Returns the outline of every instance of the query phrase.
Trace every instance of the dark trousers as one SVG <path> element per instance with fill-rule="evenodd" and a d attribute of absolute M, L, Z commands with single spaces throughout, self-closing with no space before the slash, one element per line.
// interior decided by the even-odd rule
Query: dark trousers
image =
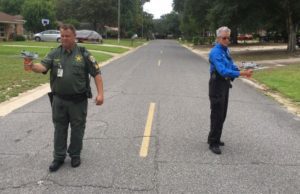
<path fill-rule="evenodd" d="M 85 128 L 86 123 L 87 109 L 87 99 L 83 100 L 82 102 L 78 102 L 74 103 L 74 102 L 62 99 L 54 95 L 52 107 L 52 117 L 55 129 L 54 134 L 54 159 L 59 160 L 64 160 L 66 156 L 67 151 L 71 157 L 80 156 Z M 68 129 L 69 124 L 71 127 L 71 131 L 70 144 L 67 149 Z"/>
<path fill-rule="evenodd" d="M 216 76 L 211 76 L 210 80 L 209 81 L 209 95 L 211 112 L 210 119 L 210 131 L 208 137 L 208 143 L 210 144 L 217 143 L 220 141 L 222 133 L 223 127 L 224 122 L 226 117 L 228 104 L 229 90 L 230 86 L 231 88 L 230 80 L 225 80 L 224 78 Z"/>

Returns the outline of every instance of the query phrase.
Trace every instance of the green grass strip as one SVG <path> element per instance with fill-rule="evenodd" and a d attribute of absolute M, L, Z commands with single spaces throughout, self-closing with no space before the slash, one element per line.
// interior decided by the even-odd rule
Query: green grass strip
<path fill-rule="evenodd" d="M 277 91 L 281 93 L 287 97 L 298 103 L 300 103 L 300 64 L 296 64 L 298 65 L 291 65 L 283 67 L 273 68 L 257 71 L 254 72 L 253 78 L 264 84 L 274 91 Z"/>

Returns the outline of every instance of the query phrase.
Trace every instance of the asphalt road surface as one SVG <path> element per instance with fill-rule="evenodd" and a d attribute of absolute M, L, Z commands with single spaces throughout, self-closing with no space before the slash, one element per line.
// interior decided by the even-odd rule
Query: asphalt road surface
<path fill-rule="evenodd" d="M 224 128 L 222 139 L 226 144 L 222 149 L 222 155 L 216 155 L 210 152 L 206 142 L 209 129 L 210 115 L 208 92 L 209 67 L 206 61 L 174 41 L 162 40 L 155 40 L 124 57 L 114 61 L 102 68 L 105 93 L 105 101 L 103 106 L 97 106 L 90 100 L 81 166 L 77 168 L 70 167 L 70 159 L 66 158 L 64 165 L 56 173 L 49 173 L 48 167 L 52 160 L 53 140 L 53 128 L 49 102 L 46 96 L 32 102 L 5 116 L 0 118 L 0 193 L 79 193 L 209 193 L 266 194 L 273 193 L 300 194 L 300 118 L 289 113 L 275 101 L 238 79 L 234 82 L 230 95 L 228 115 Z"/>

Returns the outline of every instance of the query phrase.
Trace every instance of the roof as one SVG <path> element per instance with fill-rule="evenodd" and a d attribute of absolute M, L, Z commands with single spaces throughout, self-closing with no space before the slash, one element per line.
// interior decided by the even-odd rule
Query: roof
<path fill-rule="evenodd" d="M 10 15 L 3 12 L 0 12 L 0 23 L 23 23 L 26 21 L 22 19 L 24 18 L 23 17 L 19 15 L 15 16 Z"/>

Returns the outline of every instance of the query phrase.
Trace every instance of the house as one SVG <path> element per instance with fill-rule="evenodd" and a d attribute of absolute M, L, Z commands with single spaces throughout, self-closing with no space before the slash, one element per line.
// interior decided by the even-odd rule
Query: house
<path fill-rule="evenodd" d="M 0 12 L 0 40 L 9 40 L 13 39 L 14 35 L 23 35 L 24 31 L 23 24 L 24 26 L 25 21 L 22 16 L 19 15 L 15 16 L 10 15 L 3 12 Z"/>

